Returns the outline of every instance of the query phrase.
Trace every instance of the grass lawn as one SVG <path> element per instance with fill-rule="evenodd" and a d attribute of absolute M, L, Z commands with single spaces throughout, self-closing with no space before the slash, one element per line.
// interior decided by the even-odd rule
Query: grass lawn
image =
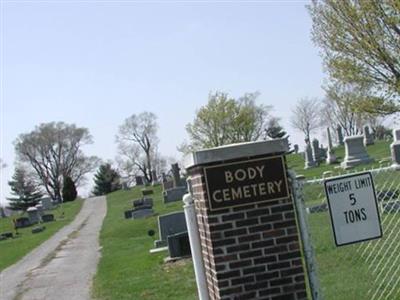
<path fill-rule="evenodd" d="M 135 188 L 129 191 L 120 191 L 107 195 L 108 211 L 101 230 L 100 241 L 102 247 L 102 256 L 94 282 L 93 294 L 96 299 L 114 299 L 118 300 L 129 299 L 161 299 L 188 300 L 197 298 L 197 292 L 193 268 L 191 260 L 184 260 L 179 262 L 164 264 L 163 259 L 169 254 L 165 252 L 150 255 L 149 251 L 153 246 L 153 241 L 158 235 L 157 216 L 136 220 L 124 219 L 124 211 L 132 207 L 132 200 L 141 196 L 140 188 Z M 183 210 L 182 200 L 164 205 L 162 199 L 161 186 L 150 187 L 155 191 L 152 197 L 154 201 L 154 211 L 160 215 L 170 212 Z M 148 236 L 146 232 L 150 229 L 156 230 L 156 234 L 154 238 Z"/>
<path fill-rule="evenodd" d="M 33 226 L 21 229 L 17 229 L 19 233 L 18 237 L 11 239 L 0 241 L 0 271 L 15 263 L 29 252 L 53 235 L 56 232 L 64 226 L 72 221 L 80 210 L 83 200 L 78 200 L 66 203 L 49 213 L 54 214 L 56 221 L 45 223 L 46 230 L 40 233 L 34 234 L 31 233 Z M 12 218 L 4 218 L 0 220 L 0 233 L 7 232 L 14 232 Z M 64 213 L 64 218 L 60 218 L 63 211 Z"/>

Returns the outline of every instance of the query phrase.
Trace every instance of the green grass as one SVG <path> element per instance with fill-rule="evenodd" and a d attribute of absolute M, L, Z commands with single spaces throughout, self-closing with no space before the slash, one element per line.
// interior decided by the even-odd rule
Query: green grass
<path fill-rule="evenodd" d="M 165 252 L 150 255 L 149 250 L 153 248 L 153 241 L 158 235 L 157 216 L 136 220 L 124 219 L 124 211 L 132 207 L 132 200 L 140 197 L 140 188 L 135 188 L 129 191 L 120 191 L 107 195 L 108 211 L 101 230 L 100 241 L 102 248 L 102 256 L 94 282 L 93 294 L 96 299 L 114 299 L 118 300 L 129 299 L 180 299 L 185 300 L 196 299 L 197 295 L 193 269 L 191 260 L 185 260 L 178 262 L 164 264 L 163 260 L 169 254 Z M 182 200 L 165 205 L 162 200 L 161 185 L 153 188 L 154 211 L 161 215 L 170 212 L 182 210 Z M 148 236 L 146 232 L 150 229 L 156 230 L 156 234 L 154 238 Z"/>
<path fill-rule="evenodd" d="M 310 179 L 314 177 L 321 177 L 324 171 L 332 171 L 334 175 L 343 174 L 344 170 L 339 167 L 344 158 L 345 154 L 344 146 L 340 146 L 335 149 L 335 154 L 338 159 L 338 164 L 328 165 L 323 161 L 317 168 L 304 169 L 304 160 L 301 154 L 291 154 L 287 156 L 287 163 L 289 168 L 294 170 L 298 175 L 303 174 L 306 178 Z M 380 167 L 381 165 L 379 162 L 384 159 L 390 158 L 390 143 L 385 141 L 376 141 L 374 145 L 367 146 L 367 151 L 370 157 L 374 158 L 374 162 L 367 164 L 360 165 L 351 170 L 352 173 L 358 170 L 368 169 Z"/>
<path fill-rule="evenodd" d="M 78 200 L 66 203 L 52 211 L 49 212 L 55 215 L 56 221 L 43 224 L 46 228 L 43 232 L 35 234 L 31 233 L 33 226 L 21 229 L 18 229 L 19 235 L 12 239 L 0 241 L 0 271 L 13 264 L 42 243 L 64 226 L 72 221 L 81 208 L 83 200 Z M 11 217 L 0 219 L 0 233 L 7 232 L 14 232 L 15 234 L 12 219 Z M 64 213 L 64 218 L 60 218 L 63 211 Z"/>

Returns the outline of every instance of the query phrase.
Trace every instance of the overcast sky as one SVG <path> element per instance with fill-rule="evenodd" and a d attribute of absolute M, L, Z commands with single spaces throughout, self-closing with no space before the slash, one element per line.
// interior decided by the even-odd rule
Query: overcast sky
<path fill-rule="evenodd" d="M 37 125 L 44 122 L 61 121 L 88 128 L 94 139 L 94 144 L 83 149 L 87 154 L 96 155 L 104 159 L 114 159 L 116 155 L 115 135 L 120 124 L 129 116 L 144 111 L 154 112 L 158 116 L 160 147 L 161 154 L 180 158 L 176 148 L 186 138 L 185 125 L 193 120 L 196 110 L 207 103 L 209 91 L 221 90 L 237 98 L 247 92 L 260 91 L 259 103 L 274 106 L 272 114 L 281 118 L 286 131 L 290 134 L 292 143 L 302 143 L 303 137 L 290 127 L 289 120 L 292 107 L 301 97 L 323 97 L 321 86 L 324 77 L 320 57 L 310 38 L 311 22 L 303 1 L 164 1 L 15 1 L 1 1 L 1 121 L 1 156 L 8 165 L 1 173 L 1 200 L 8 196 L 9 190 L 7 182 L 13 174 L 14 152 L 13 142 L 20 133 L 30 132 Z"/>

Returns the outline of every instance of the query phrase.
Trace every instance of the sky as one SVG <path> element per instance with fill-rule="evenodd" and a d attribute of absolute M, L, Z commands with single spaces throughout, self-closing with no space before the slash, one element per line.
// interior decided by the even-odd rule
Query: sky
<path fill-rule="evenodd" d="M 305 97 L 324 97 L 321 86 L 324 78 L 321 59 L 310 37 L 311 21 L 305 6 L 307 1 L 127 1 L 22 1 L 0 0 L 1 54 L 0 157 L 9 165 L 1 171 L 0 202 L 10 195 L 8 183 L 14 171 L 14 141 L 19 134 L 29 132 L 42 122 L 61 121 L 88 128 L 95 142 L 83 148 L 86 154 L 112 160 L 117 156 L 115 138 L 118 128 L 128 116 L 150 110 L 157 115 L 159 143 L 159 149 L 162 154 L 180 159 L 180 154 L 175 148 L 188 138 L 184 126 L 193 120 L 198 109 L 207 103 L 209 93 L 217 90 L 229 93 L 232 97 L 239 97 L 247 92 L 261 92 L 257 103 L 273 106 L 272 115 L 279 117 L 284 128 L 289 133 L 291 143 L 302 144 L 303 136 L 290 127 L 291 110 L 299 99 Z"/>

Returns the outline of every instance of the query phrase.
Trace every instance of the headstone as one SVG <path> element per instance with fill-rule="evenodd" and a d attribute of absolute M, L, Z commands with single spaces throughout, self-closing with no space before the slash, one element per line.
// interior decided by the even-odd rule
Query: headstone
<path fill-rule="evenodd" d="M 122 180 L 122 189 L 126 191 L 127 190 L 129 190 L 129 184 L 126 180 Z"/>
<path fill-rule="evenodd" d="M 390 201 L 383 204 L 382 203 L 383 212 L 386 213 L 399 213 L 400 211 L 400 201 Z"/>
<path fill-rule="evenodd" d="M 307 299 L 304 271 L 300 249 L 300 233 L 296 225 L 295 208 L 289 191 L 285 155 L 289 150 L 288 139 L 284 138 L 265 141 L 236 144 L 198 151 L 187 157 L 185 165 L 191 183 L 200 236 L 202 255 L 207 280 L 207 288 L 210 299 Z M 280 189 L 271 189 L 269 193 L 263 192 L 263 187 L 269 183 L 269 186 L 279 183 Z M 297 280 L 293 280 L 294 265 Z"/>
<path fill-rule="evenodd" d="M 296 153 L 297 154 L 299 150 L 299 148 L 298 144 L 295 144 L 294 147 L 294 153 Z"/>
<path fill-rule="evenodd" d="M 162 171 L 162 181 L 163 183 L 167 182 L 167 176 L 164 171 L 163 173 Z"/>
<path fill-rule="evenodd" d="M 187 232 L 186 220 L 185 217 L 184 212 L 176 212 L 168 214 L 159 216 L 158 223 L 160 239 L 157 241 L 155 241 L 155 247 L 161 247 L 167 245 L 167 240 L 168 236 L 174 234 L 183 232 Z"/>
<path fill-rule="evenodd" d="M 136 208 L 152 208 L 153 206 L 153 199 L 151 198 L 143 198 L 139 199 L 133 200 L 133 207 Z"/>
<path fill-rule="evenodd" d="M 168 248 L 170 256 L 170 258 L 179 258 L 189 256 L 191 255 L 189 238 L 188 233 L 189 232 L 180 232 L 182 233 L 173 234 L 168 236 L 167 238 Z"/>
<path fill-rule="evenodd" d="M 170 181 L 167 181 L 163 182 L 163 190 L 165 191 L 169 189 L 172 189 L 174 187 L 174 183 L 171 179 Z"/>
<path fill-rule="evenodd" d="M 21 217 L 16 219 L 14 225 L 15 223 L 15 228 L 23 228 L 31 226 L 31 224 L 29 218 L 25 217 Z"/>
<path fill-rule="evenodd" d="M 126 210 L 124 213 L 125 220 L 126 219 L 131 219 L 132 217 L 132 211 L 134 210 Z"/>
<path fill-rule="evenodd" d="M 171 169 L 173 178 L 174 187 L 176 187 L 180 186 L 181 181 L 180 178 L 180 169 L 177 163 L 171 165 Z"/>
<path fill-rule="evenodd" d="M 132 218 L 135 219 L 139 219 L 149 217 L 154 215 L 154 212 L 152 208 L 137 208 L 133 210 L 132 211 Z"/>
<path fill-rule="evenodd" d="M 153 190 L 143 189 L 141 191 L 143 196 L 153 195 L 152 194 L 154 193 Z"/>
<path fill-rule="evenodd" d="M 144 181 L 142 176 L 135 176 L 135 180 L 136 184 L 137 185 L 139 186 L 144 185 Z"/>
<path fill-rule="evenodd" d="M 345 156 L 344 160 L 341 164 L 341 167 L 345 169 L 353 167 L 361 164 L 365 164 L 369 163 L 373 161 L 369 156 L 364 145 L 363 140 L 364 138 L 362 134 L 357 136 L 349 136 L 344 139 L 345 145 Z"/>
<path fill-rule="evenodd" d="M 317 166 L 317 164 L 313 157 L 311 146 L 308 142 L 306 145 L 306 147 L 304 152 L 305 156 L 305 165 L 304 169 L 312 168 L 313 167 Z"/>
<path fill-rule="evenodd" d="M 33 228 L 32 231 L 33 234 L 39 233 L 44 231 L 46 228 L 45 226 L 37 226 Z"/>
<path fill-rule="evenodd" d="M 327 129 L 328 145 L 326 161 L 327 164 L 332 164 L 337 162 L 337 159 L 333 149 L 332 139 L 331 138 L 329 126 Z"/>
<path fill-rule="evenodd" d="M 54 208 L 51 198 L 47 197 L 48 198 L 42 198 L 40 201 L 41 204 L 43 208 L 43 210 L 52 210 Z"/>
<path fill-rule="evenodd" d="M 177 187 L 171 188 L 164 191 L 163 194 L 164 204 L 172 202 L 181 201 L 184 195 L 188 192 L 187 187 L 188 186 L 179 186 Z"/>
<path fill-rule="evenodd" d="M 396 141 L 400 141 L 400 129 L 393 129 L 393 139 L 396 143 Z"/>
<path fill-rule="evenodd" d="M 155 185 L 160 183 L 158 179 L 158 178 L 156 170 L 152 170 L 151 175 L 152 173 L 152 185 Z"/>
<path fill-rule="evenodd" d="M 396 169 L 400 169 L 400 141 L 394 141 L 390 146 L 391 150 L 392 166 L 396 168 Z"/>
<path fill-rule="evenodd" d="M 0 237 L 4 237 L 5 239 L 12 238 L 13 238 L 13 233 L 11 232 L 3 232 L 5 233 L 0 233 Z"/>
<path fill-rule="evenodd" d="M 36 224 L 40 222 L 40 214 L 37 208 L 35 207 L 29 207 L 27 210 L 28 215 L 30 223 L 32 224 Z"/>
<path fill-rule="evenodd" d="M 368 127 L 367 125 L 363 127 L 364 145 L 365 146 L 373 145 L 374 144 L 374 140 L 373 136 L 370 132 L 369 129 L 369 125 Z"/>
<path fill-rule="evenodd" d="M 337 136 L 339 145 L 344 145 L 344 140 L 343 136 L 342 127 L 338 125 L 337 128 Z"/>
<path fill-rule="evenodd" d="M 313 159 L 315 162 L 319 162 L 321 159 L 321 154 L 319 145 L 319 141 L 317 139 L 313 139 L 312 144 L 312 153 Z"/>
<path fill-rule="evenodd" d="M 47 222 L 51 222 L 55 220 L 54 215 L 52 214 L 45 214 L 41 216 L 42 220 L 42 221 L 46 223 Z"/>

